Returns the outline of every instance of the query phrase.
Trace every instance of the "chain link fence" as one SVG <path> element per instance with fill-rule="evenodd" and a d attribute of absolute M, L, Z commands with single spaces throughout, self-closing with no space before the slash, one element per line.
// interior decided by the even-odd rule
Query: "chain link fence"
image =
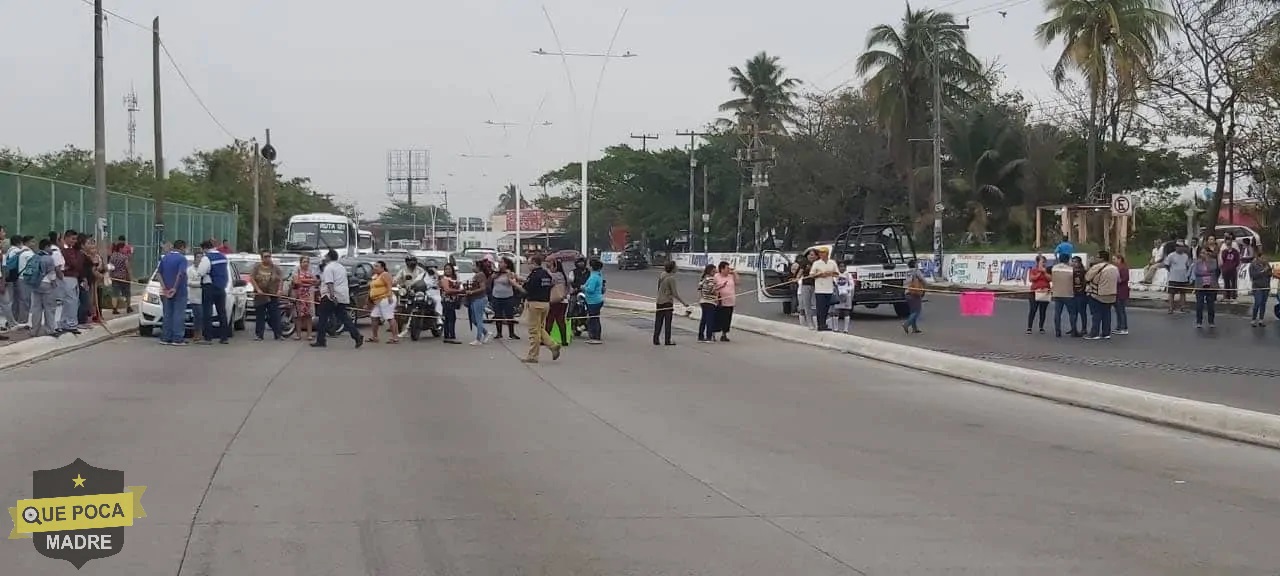
<path fill-rule="evenodd" d="M 24 235 L 44 237 L 51 231 L 90 231 L 94 229 L 95 211 L 94 188 L 38 177 L 0 171 L 0 224 L 6 227 L 9 237 Z M 135 275 L 146 275 L 156 267 L 159 249 L 154 243 L 154 200 L 108 191 L 107 232 L 112 239 L 122 235 L 135 247 L 132 264 Z M 236 244 L 237 216 L 232 213 L 214 211 L 181 204 L 164 203 L 165 239 L 182 239 L 196 245 L 204 239 L 229 239 L 232 245 Z"/>

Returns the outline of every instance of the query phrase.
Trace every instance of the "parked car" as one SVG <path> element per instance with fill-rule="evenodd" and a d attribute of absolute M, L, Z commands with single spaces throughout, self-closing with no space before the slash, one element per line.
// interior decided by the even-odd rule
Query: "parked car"
<path fill-rule="evenodd" d="M 649 264 L 643 252 L 636 250 L 627 250 L 620 253 L 617 258 L 617 265 L 619 270 L 623 270 L 636 269 L 636 270 L 648 268 Z"/>
<path fill-rule="evenodd" d="M 163 325 L 163 308 L 160 295 L 161 289 L 158 266 L 146 287 L 139 309 L 139 334 L 144 337 L 152 337 L 156 328 Z M 229 285 L 225 287 L 227 294 L 227 310 L 234 330 L 240 331 L 245 329 L 245 317 L 248 301 L 246 288 L 248 284 L 241 277 L 242 272 L 233 263 L 229 263 L 231 270 L 229 276 Z M 193 314 L 192 307 L 199 306 L 200 302 L 189 302 L 184 324 L 189 332 L 200 328 L 193 326 Z M 187 255 L 188 262 L 194 262 L 193 256 Z"/>

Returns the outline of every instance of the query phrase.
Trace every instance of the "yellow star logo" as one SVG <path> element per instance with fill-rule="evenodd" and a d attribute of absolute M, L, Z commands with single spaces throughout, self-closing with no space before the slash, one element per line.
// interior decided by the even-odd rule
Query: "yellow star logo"
<path fill-rule="evenodd" d="M 74 487 L 84 487 L 85 479 L 78 474 L 76 478 L 73 479 Z"/>

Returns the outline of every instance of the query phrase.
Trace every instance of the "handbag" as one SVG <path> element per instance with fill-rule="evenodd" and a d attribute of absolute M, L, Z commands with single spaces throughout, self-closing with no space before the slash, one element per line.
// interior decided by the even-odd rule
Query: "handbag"
<path fill-rule="evenodd" d="M 1037 302 L 1051 302 L 1051 291 L 1047 290 L 1038 290 L 1034 292 L 1034 300 Z"/>
<path fill-rule="evenodd" d="M 914 296 L 923 296 L 925 292 L 925 285 L 922 279 L 917 276 L 913 276 L 908 283 L 906 290 L 907 295 Z"/>
<path fill-rule="evenodd" d="M 552 288 L 550 298 L 551 302 L 559 303 L 564 301 L 567 297 L 567 288 L 568 280 L 562 271 L 560 274 L 565 282 L 560 284 L 554 284 Z"/>

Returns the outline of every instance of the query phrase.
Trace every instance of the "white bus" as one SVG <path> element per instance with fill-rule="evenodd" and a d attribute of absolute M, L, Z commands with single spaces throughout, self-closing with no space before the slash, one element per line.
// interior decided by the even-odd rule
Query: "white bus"
<path fill-rule="evenodd" d="M 357 230 L 357 253 L 361 255 L 372 254 L 374 253 L 374 245 L 373 232 L 366 230 Z"/>
<path fill-rule="evenodd" d="M 289 219 L 286 240 L 286 251 L 291 253 L 308 254 L 322 258 L 331 249 L 337 251 L 340 257 L 353 257 L 357 255 L 358 245 L 357 224 L 348 217 L 336 214 L 315 213 L 295 215 Z"/>

